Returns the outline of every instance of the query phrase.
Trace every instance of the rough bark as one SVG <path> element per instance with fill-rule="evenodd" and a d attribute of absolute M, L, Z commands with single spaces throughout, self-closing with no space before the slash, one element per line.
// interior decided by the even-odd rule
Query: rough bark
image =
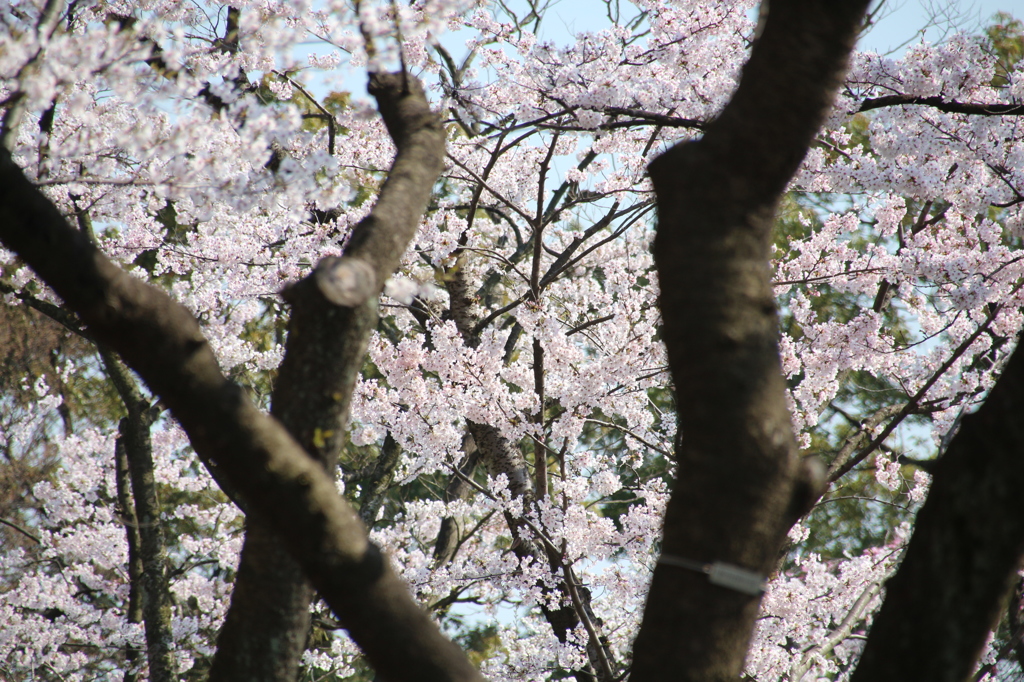
<path fill-rule="evenodd" d="M 115 441 L 115 479 L 119 511 L 125 527 L 128 550 L 128 565 L 129 593 L 126 611 L 126 618 L 129 623 L 138 624 L 143 623 L 141 592 L 141 584 L 143 576 L 143 566 L 139 553 L 140 537 L 130 491 L 130 474 L 125 446 L 122 438 Z M 130 645 L 126 649 L 127 668 L 121 682 L 137 682 L 137 663 L 142 650 Z"/>
<path fill-rule="evenodd" d="M 769 243 L 775 208 L 832 103 L 867 0 L 773 0 L 763 35 L 755 45 L 734 97 L 700 141 L 678 144 L 650 164 L 658 204 L 658 230 L 653 250 L 660 280 L 663 333 L 677 395 L 680 431 L 676 444 L 677 474 L 664 525 L 663 557 L 655 571 L 641 628 L 635 644 L 631 681 L 734 680 L 740 677 L 760 598 L 710 583 L 708 575 L 666 563 L 672 558 L 702 563 L 722 562 L 767 576 L 788 528 L 809 500 L 816 496 L 807 468 L 797 454 L 779 365 L 777 320 L 769 267 Z"/>
<path fill-rule="evenodd" d="M 448 503 L 469 498 L 472 488 L 467 481 L 472 478 L 481 457 L 480 451 L 476 446 L 475 441 L 471 436 L 467 435 L 463 442 L 463 450 L 465 455 L 459 466 L 459 474 L 451 477 L 446 487 L 443 500 Z M 433 554 L 436 565 L 441 566 L 452 561 L 463 538 L 464 529 L 461 520 L 454 517 L 443 517 L 435 542 Z"/>
<path fill-rule="evenodd" d="M 974 414 L 964 416 L 960 430 L 936 465 L 933 483 L 898 572 L 887 585 L 885 600 L 872 626 L 865 649 L 853 678 L 855 682 L 921 679 L 937 682 L 958 682 L 971 679 L 989 632 L 996 626 L 1024 555 L 1024 424 L 1020 417 L 1024 408 L 1024 354 L 1017 349 L 982 407 Z"/>
<path fill-rule="evenodd" d="M 300 283 L 288 293 L 293 304 L 286 353 L 274 388 L 271 411 L 308 452 L 332 475 L 335 470 L 347 419 L 351 393 L 366 347 L 366 342 L 376 321 L 376 301 L 353 308 L 340 308 L 326 301 L 309 282 Z M 218 649 L 211 672 L 211 682 L 238 681 L 285 681 L 295 679 L 306 643 L 313 592 L 300 567 L 281 547 L 269 525 L 258 517 L 249 516 L 246 525 L 246 533 L 230 609 L 218 639 Z"/>
<path fill-rule="evenodd" d="M 253 680 L 284 682 L 295 680 L 309 629 L 309 608 L 314 592 L 297 561 L 284 550 L 271 525 L 253 514 L 246 518 L 246 531 L 228 613 L 217 640 L 218 644 L 209 678 L 210 682 Z"/>
<path fill-rule="evenodd" d="M 374 209 L 355 229 L 342 257 L 325 259 L 314 274 L 287 289 L 284 297 L 292 305 L 286 349 L 273 392 L 271 412 L 326 470 L 333 474 L 344 439 L 351 397 L 371 333 L 377 322 L 377 298 L 415 233 L 435 181 L 442 167 L 444 140 L 439 121 L 429 107 L 419 82 L 399 74 L 371 76 L 370 92 L 377 97 L 380 110 L 399 151 Z M 246 535 L 230 609 L 220 635 L 210 682 L 284 682 L 295 679 L 309 630 L 309 606 L 314 594 L 297 562 L 281 551 L 272 529 L 260 517 L 247 518 Z M 351 270 L 361 275 L 354 289 L 344 275 Z"/>
<path fill-rule="evenodd" d="M 532 483 L 526 461 L 518 447 L 513 444 L 494 426 L 468 421 L 468 429 L 481 453 L 489 474 L 493 477 L 504 474 L 507 478 L 509 491 L 514 499 L 522 499 L 525 510 L 534 502 Z"/>
<path fill-rule="evenodd" d="M 132 586 L 140 608 L 145 631 L 149 679 L 153 682 L 172 682 L 176 677 L 172 647 L 173 637 L 171 625 L 172 605 L 169 582 L 167 549 L 160 514 L 160 506 L 155 477 L 150 430 L 153 419 L 148 403 L 127 368 L 108 350 L 101 347 L 100 352 L 105 368 L 127 411 L 127 417 L 121 419 L 116 446 L 115 461 L 123 455 L 128 469 L 134 512 L 130 518 L 136 525 L 134 536 L 129 529 L 129 538 L 137 540 L 137 560 L 142 568 L 138 583 Z"/>
<path fill-rule="evenodd" d="M 7 151 L 0 148 L 0 240 L 38 273 L 82 320 L 95 338 L 115 350 L 166 404 L 188 435 L 195 450 L 209 468 L 235 485 L 251 511 L 270 524 L 384 680 L 482 680 L 464 654 L 444 636 L 415 602 L 378 548 L 369 542 L 351 506 L 339 496 L 333 479 L 275 419 L 258 411 L 239 388 L 225 378 L 193 315 L 162 291 L 124 273 L 66 221 L 54 205 L 27 180 Z M 404 92 L 400 87 L 382 111 L 392 131 L 406 124 L 401 109 Z M 433 150 L 428 161 L 411 159 L 408 179 L 441 160 Z M 415 116 L 405 135 L 429 125 L 425 116 Z"/>

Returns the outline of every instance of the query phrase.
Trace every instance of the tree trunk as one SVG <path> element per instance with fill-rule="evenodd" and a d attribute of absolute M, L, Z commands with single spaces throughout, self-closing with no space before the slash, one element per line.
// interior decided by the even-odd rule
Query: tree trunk
<path fill-rule="evenodd" d="M 658 229 L 653 250 L 659 274 L 665 341 L 676 391 L 680 430 L 676 440 L 677 474 L 664 525 L 663 554 L 655 571 L 641 628 L 635 644 L 631 682 L 736 680 L 741 673 L 760 600 L 756 579 L 770 572 L 788 528 L 818 491 L 811 470 L 798 458 L 779 361 L 777 320 L 769 266 L 771 232 L 775 208 L 831 105 L 868 1 L 773 0 L 763 35 L 755 45 L 735 96 L 700 141 L 678 144 L 650 164 L 658 204 Z M 709 577 L 700 569 L 717 561 L 726 571 L 735 566 L 756 582 L 750 590 L 725 588 L 717 573 Z"/>
<path fill-rule="evenodd" d="M 171 682 L 176 678 L 173 652 L 172 607 L 167 549 L 161 518 L 161 511 L 156 483 L 150 430 L 153 418 L 148 405 L 135 380 L 121 361 L 102 345 L 99 349 L 107 373 L 119 394 L 128 414 L 119 424 L 119 434 L 115 447 L 115 466 L 119 465 L 122 454 L 128 469 L 136 530 L 131 541 L 137 539 L 137 557 L 142 569 L 139 582 L 132 585 L 145 628 L 147 661 L 149 666 L 149 679 L 153 682 Z"/>

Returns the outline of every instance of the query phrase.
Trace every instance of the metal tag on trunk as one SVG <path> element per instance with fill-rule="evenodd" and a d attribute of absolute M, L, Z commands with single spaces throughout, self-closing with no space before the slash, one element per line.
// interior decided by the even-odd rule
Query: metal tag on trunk
<path fill-rule="evenodd" d="M 733 565 L 720 562 L 713 562 L 707 572 L 709 581 L 713 584 L 742 593 L 754 596 L 760 595 L 765 589 L 764 577 L 758 573 Z"/>

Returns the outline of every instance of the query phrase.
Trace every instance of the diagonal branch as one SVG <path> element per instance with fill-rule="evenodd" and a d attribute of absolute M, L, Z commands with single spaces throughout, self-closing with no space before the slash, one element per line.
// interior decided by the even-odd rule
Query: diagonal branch
<path fill-rule="evenodd" d="M 255 409 L 242 390 L 225 378 L 194 316 L 165 293 L 126 274 L 67 222 L 53 204 L 27 180 L 7 151 L 0 148 L 0 240 L 29 264 L 85 323 L 95 338 L 119 353 L 167 405 L 186 431 L 194 448 L 206 465 L 234 483 L 257 516 L 270 524 L 364 652 L 381 677 L 390 680 L 481 680 L 479 673 L 418 606 L 378 548 L 369 542 L 355 512 L 338 494 L 333 479 L 276 420 Z M 390 130 L 402 141 L 411 131 L 401 126 L 404 93 L 390 88 L 382 94 L 389 102 L 381 108 Z M 382 264 L 397 263 L 402 253 L 397 242 L 390 240 L 366 259 Z M 412 155 L 421 158 L 432 154 L 423 148 Z M 396 187 L 408 180 L 408 176 L 398 179 Z"/>
<path fill-rule="evenodd" d="M 24 290 L 19 290 L 4 280 L 0 280 L 0 293 L 12 294 L 27 305 L 53 320 L 72 332 L 86 339 L 91 340 L 89 333 L 84 329 L 74 315 L 54 304 L 36 297 Z"/>
<path fill-rule="evenodd" d="M 998 314 L 1000 308 L 993 304 L 986 319 L 978 326 L 976 330 L 955 348 L 947 359 L 903 406 L 881 432 L 871 440 L 869 444 L 854 455 L 841 460 L 837 457 L 829 467 L 828 480 L 834 482 L 843 476 L 865 459 L 884 442 L 887 437 L 902 423 L 904 419 L 918 409 L 926 394 L 934 385 L 990 326 Z"/>
<path fill-rule="evenodd" d="M 860 428 L 846 439 L 842 446 L 835 452 L 828 466 L 827 477 L 830 482 L 834 482 L 841 476 L 838 472 L 847 465 L 857 449 L 861 447 L 879 425 L 886 420 L 901 414 L 906 407 L 904 403 L 884 407 L 878 410 L 860 424 Z M 874 449 L 866 451 L 865 458 Z M 874 445 L 875 449 L 880 445 L 880 441 Z"/>

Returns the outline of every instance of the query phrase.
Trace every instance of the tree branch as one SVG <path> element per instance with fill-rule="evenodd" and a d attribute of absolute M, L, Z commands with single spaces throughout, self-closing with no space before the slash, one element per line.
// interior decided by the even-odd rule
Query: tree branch
<path fill-rule="evenodd" d="M 18 532 L 31 540 L 37 544 L 43 544 L 39 537 L 17 524 L 6 519 L 0 518 L 0 524 L 4 525 Z"/>
<path fill-rule="evenodd" d="M 75 316 L 62 308 L 47 301 L 41 300 L 22 290 L 18 290 L 7 282 L 0 280 L 0 293 L 10 293 L 30 307 L 53 320 L 72 332 L 88 340 L 92 340 L 87 331 L 83 329 Z"/>
<path fill-rule="evenodd" d="M 481 680 L 478 672 L 417 605 L 378 548 L 369 542 L 352 508 L 338 494 L 332 477 L 272 418 L 258 411 L 239 388 L 225 378 L 193 315 L 163 292 L 124 273 L 66 221 L 53 204 L 26 179 L 6 149 L 0 149 L 0 240 L 29 264 L 82 319 L 96 338 L 118 352 L 167 405 L 186 431 L 194 448 L 207 466 L 235 484 L 255 514 L 268 522 L 298 560 L 309 578 L 349 631 L 382 678 L 390 680 Z M 403 132 L 401 102 L 393 101 L 381 109 L 391 129 Z M 396 264 L 402 252 L 391 239 L 390 254 L 373 253 L 375 262 Z M 404 93 L 389 91 L 385 96 L 399 101 Z M 422 148 L 415 156 L 430 155 Z M 423 122 L 426 115 L 411 117 Z"/>
<path fill-rule="evenodd" d="M 983 405 L 973 414 L 964 415 L 961 427 L 945 454 L 935 463 L 934 480 L 897 574 L 887 585 L 887 595 L 870 632 L 862 658 L 852 678 L 856 682 L 883 682 L 912 679 L 925 679 L 936 682 L 961 682 L 970 678 L 989 633 L 997 625 L 1002 606 L 1013 583 L 1024 551 L 1024 478 L 1024 425 L 1020 418 L 1020 407 L 1024 402 L 1024 355 L 1017 349 Z"/>
<path fill-rule="evenodd" d="M 842 474 L 837 473 L 848 464 L 855 451 L 866 439 L 870 438 L 873 432 L 883 421 L 901 414 L 906 409 L 906 404 L 897 404 L 881 408 L 861 423 L 858 431 L 847 438 L 841 447 L 833 456 L 828 466 L 827 475 L 828 482 L 835 482 Z M 872 450 L 868 451 L 861 460 L 881 444 L 877 442 Z"/>
<path fill-rule="evenodd" d="M 957 346 L 946 360 L 907 402 L 879 434 L 866 446 L 855 455 L 840 462 L 838 456 L 829 467 L 828 481 L 834 482 L 846 474 L 878 448 L 891 433 L 902 423 L 904 419 L 918 409 L 922 400 L 930 389 L 989 327 L 998 314 L 999 306 L 992 305 L 988 316 L 973 333 Z"/>
<path fill-rule="evenodd" d="M 948 113 L 955 113 L 985 116 L 1024 116 L 1024 104 L 998 103 L 985 104 L 981 103 L 963 103 L 951 100 L 948 101 L 939 96 L 923 97 L 908 95 L 891 95 L 882 97 L 865 99 L 858 109 L 859 113 L 885 107 L 912 105 L 927 106 Z"/>
<path fill-rule="evenodd" d="M 369 83 L 398 151 L 375 207 L 355 228 L 341 258 L 324 258 L 314 273 L 283 292 L 291 307 L 285 353 L 274 388 L 271 412 L 307 452 L 333 476 L 344 442 L 352 392 L 364 359 L 369 338 L 378 321 L 377 304 L 384 281 L 392 274 L 415 232 L 443 163 L 444 137 L 437 116 L 431 111 L 419 82 L 396 74 L 375 74 Z M 312 591 L 299 565 L 281 549 L 273 529 L 263 518 L 247 518 L 247 530 L 231 605 L 220 635 L 210 682 L 286 682 L 294 679 L 306 642 Z M 358 273 L 357 287 L 346 286 L 348 274 Z"/>

